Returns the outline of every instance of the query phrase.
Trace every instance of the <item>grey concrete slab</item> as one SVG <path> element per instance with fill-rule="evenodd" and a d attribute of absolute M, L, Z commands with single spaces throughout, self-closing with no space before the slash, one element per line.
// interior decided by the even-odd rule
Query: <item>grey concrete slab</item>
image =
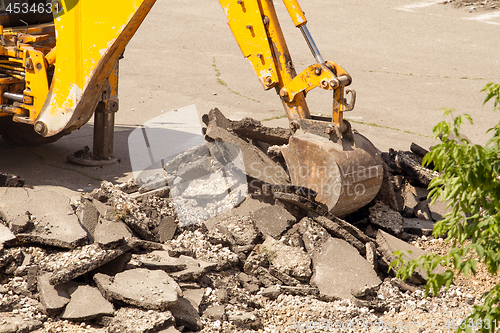
<path fill-rule="evenodd" d="M 270 206 L 261 208 L 250 215 L 255 224 L 256 227 L 262 234 L 277 238 L 292 225 L 297 222 L 297 219 L 282 206 L 280 205 Z"/>
<path fill-rule="evenodd" d="M 122 307 L 116 312 L 114 317 L 106 318 L 104 322 L 108 328 L 107 332 L 147 333 L 160 332 L 164 332 L 163 329 L 167 329 L 166 332 L 174 333 L 175 331 L 170 331 L 166 328 L 174 324 L 174 319 L 172 315 L 169 311 L 158 312 L 152 311 L 146 311 L 135 308 Z"/>
<path fill-rule="evenodd" d="M 104 245 L 116 244 L 129 238 L 133 238 L 133 233 L 126 224 L 121 221 L 112 221 L 100 218 L 98 224 L 96 225 L 93 237 L 95 242 Z"/>
<path fill-rule="evenodd" d="M 359 255 L 358 251 L 344 240 L 331 238 L 323 246 L 320 252 L 315 252 L 313 256 L 313 275 L 311 278 L 311 285 L 318 288 L 320 292 L 320 297 L 327 299 L 353 299 L 353 294 L 362 290 L 366 287 L 378 286 L 381 282 L 371 264 Z"/>
<path fill-rule="evenodd" d="M 217 264 L 193 258 L 185 255 L 181 255 L 178 259 L 180 264 L 185 264 L 188 268 L 175 272 L 169 274 L 178 281 L 182 281 L 195 280 L 202 276 L 202 275 L 215 268 Z"/>
<path fill-rule="evenodd" d="M 407 251 L 404 257 L 408 260 L 412 260 L 417 258 L 427 253 L 424 249 L 418 248 L 395 237 L 379 229 L 377 236 L 376 242 L 377 242 L 379 251 L 382 253 L 384 259 L 388 264 L 397 258 L 392 254 L 396 251 Z M 421 268 L 416 270 L 414 280 L 416 283 L 421 278 L 426 279 L 427 275 L 425 271 Z M 443 267 L 439 265 L 433 272 L 436 273 L 444 273 Z"/>
<path fill-rule="evenodd" d="M 186 261 L 180 258 L 176 258 L 169 255 L 168 251 L 158 250 L 149 253 L 136 255 L 135 254 L 134 259 L 140 262 L 141 266 L 150 269 L 161 269 L 167 272 L 171 272 L 185 270 L 188 266 Z"/>
<path fill-rule="evenodd" d="M 2 244 L 6 242 L 7 242 L 16 238 L 14 234 L 11 232 L 9 228 L 1 223 L 0 224 L 0 246 L 4 245 Z"/>
<path fill-rule="evenodd" d="M 67 290 L 67 285 L 63 284 L 59 285 L 51 285 L 49 281 L 51 273 L 46 273 L 38 276 L 37 279 L 37 286 L 40 297 L 40 301 L 43 306 L 46 313 L 53 315 L 59 313 L 70 301 L 70 296 Z"/>
<path fill-rule="evenodd" d="M 87 240 L 87 234 L 80 224 L 78 218 L 74 213 L 70 204 L 72 199 L 66 195 L 46 188 L 0 188 L 0 213 L 8 224 L 10 220 L 15 219 L 26 214 L 27 210 L 34 218 L 34 229 L 17 234 L 17 237 L 22 240 L 32 241 L 42 244 L 68 248 L 72 248 L 84 244 Z"/>
<path fill-rule="evenodd" d="M 71 299 L 61 316 L 62 319 L 79 321 L 83 321 L 105 316 L 111 316 L 116 312 L 112 304 L 104 298 L 98 288 L 85 285 L 79 285 L 75 291 L 71 293 Z"/>
<path fill-rule="evenodd" d="M 183 290 L 183 297 L 187 299 L 198 312 L 199 312 L 199 308 L 202 301 L 205 293 L 205 289 L 203 288 L 199 288 L 201 289 L 189 289 Z"/>
<path fill-rule="evenodd" d="M 94 280 L 103 294 L 109 299 L 115 299 L 144 309 L 161 310 L 174 306 L 182 294 L 181 290 L 177 283 L 166 273 L 160 270 L 151 270 L 139 268 L 122 272 L 117 274 L 113 277 L 99 273 L 94 276 Z"/>
<path fill-rule="evenodd" d="M 268 236 L 260 247 L 260 251 L 265 254 L 267 258 L 276 269 L 301 281 L 307 281 L 311 276 L 311 259 L 307 253 L 300 248 L 288 246 Z"/>

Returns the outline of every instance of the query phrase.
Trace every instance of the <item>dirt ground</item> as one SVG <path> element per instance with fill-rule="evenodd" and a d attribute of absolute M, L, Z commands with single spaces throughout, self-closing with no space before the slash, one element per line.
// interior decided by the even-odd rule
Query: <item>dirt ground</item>
<path fill-rule="evenodd" d="M 475 10 L 488 10 L 499 9 L 500 7 L 500 0 L 490 0 L 480 1 L 458 0 L 445 0 L 443 4 L 448 4 L 458 8 L 467 7 L 472 11 Z"/>

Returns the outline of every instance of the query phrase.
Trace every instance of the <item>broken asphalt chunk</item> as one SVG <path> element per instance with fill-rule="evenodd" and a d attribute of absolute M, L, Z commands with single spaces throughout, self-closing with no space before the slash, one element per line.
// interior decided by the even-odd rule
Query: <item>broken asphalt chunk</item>
<path fill-rule="evenodd" d="M 55 285 L 69 281 L 77 277 L 95 269 L 116 258 L 131 249 L 132 247 L 128 245 L 123 245 L 114 249 L 103 249 L 97 244 L 93 244 L 76 249 L 71 252 L 66 252 L 70 255 L 60 254 L 60 267 L 53 268 L 55 271 L 50 278 L 49 281 L 52 285 Z"/>
<path fill-rule="evenodd" d="M 322 247 L 320 251 L 313 253 L 313 270 L 314 274 L 311 278 L 311 285 L 317 287 L 320 292 L 320 297 L 327 300 L 342 299 L 353 299 L 352 293 L 360 291 L 367 287 L 371 287 L 380 284 L 381 282 L 371 264 L 362 257 L 360 255 L 357 250 L 345 241 L 341 239 L 330 238 Z"/>
<path fill-rule="evenodd" d="M 153 333 L 172 326 L 174 322 L 174 319 L 172 315 L 169 311 L 157 312 L 146 311 L 136 308 L 122 307 L 115 313 L 114 317 L 103 318 L 102 322 L 108 329 L 109 333 Z"/>
<path fill-rule="evenodd" d="M 145 309 L 160 310 L 164 310 L 176 304 L 182 292 L 178 285 L 166 272 L 159 270 L 151 270 L 139 268 L 117 273 L 114 277 L 99 273 L 94 276 L 94 280 L 99 288 L 106 298 L 119 301 Z"/>
<path fill-rule="evenodd" d="M 297 219 L 283 207 L 280 205 L 274 205 L 272 206 L 264 207 L 254 212 L 250 215 L 255 224 L 257 228 L 262 234 L 277 238 L 292 225 L 296 223 Z"/>
<path fill-rule="evenodd" d="M 180 271 L 174 272 L 169 274 L 176 280 L 179 281 L 195 280 L 204 274 L 213 269 L 218 265 L 218 264 L 204 261 L 187 256 L 182 255 L 178 257 L 178 262 L 186 265 L 188 267 Z"/>
<path fill-rule="evenodd" d="M 407 252 L 404 256 L 407 260 L 417 259 L 420 256 L 427 254 L 425 250 L 418 248 L 399 239 L 379 229 L 377 236 L 377 241 L 378 247 L 382 255 L 383 260 L 388 264 L 389 264 L 397 258 L 393 253 L 400 250 L 406 251 L 410 251 L 411 253 Z M 418 268 L 415 272 L 414 275 L 410 281 L 414 283 L 421 283 L 427 279 L 427 274 L 422 268 Z M 434 269 L 433 273 L 444 273 L 444 268 L 440 265 Z"/>
<path fill-rule="evenodd" d="M 43 188 L 0 188 L 0 215 L 9 225 L 10 221 L 26 215 L 26 211 L 29 211 L 34 218 L 34 227 L 30 230 L 16 235 L 19 240 L 29 242 L 33 242 L 45 245 L 67 248 L 74 248 L 87 242 L 87 234 L 80 224 L 70 204 L 71 198 L 58 192 Z M 23 201 L 23 205 L 18 204 Z"/>
<path fill-rule="evenodd" d="M 403 231 L 403 219 L 400 213 L 392 209 L 381 202 L 376 202 L 375 205 L 369 208 L 370 215 L 369 216 L 370 222 L 376 225 L 392 232 L 397 235 Z"/>
<path fill-rule="evenodd" d="M 64 319 L 79 321 L 84 321 L 104 316 L 112 316 L 115 311 L 113 305 L 103 297 L 98 288 L 93 287 L 86 285 L 79 285 L 71 294 L 71 300 L 66 306 L 61 318 Z"/>
<path fill-rule="evenodd" d="M 49 315 L 53 315 L 57 314 L 62 311 L 65 306 L 70 302 L 70 296 L 67 290 L 67 286 L 64 284 L 57 285 L 55 286 L 50 284 L 49 281 L 50 273 L 46 273 L 38 276 L 37 281 L 37 286 L 41 304 L 43 305 L 45 312 Z"/>
<path fill-rule="evenodd" d="M 176 325 L 179 326 L 184 326 L 192 330 L 197 331 L 202 328 L 202 324 L 200 316 L 197 309 L 195 309 L 190 301 L 184 297 L 180 297 L 177 303 L 170 310 L 175 319 Z"/>
<path fill-rule="evenodd" d="M 221 141 L 227 143 L 231 143 L 237 146 L 241 151 L 245 167 L 246 174 L 252 178 L 271 184 L 284 184 L 289 182 L 288 176 L 285 170 L 278 164 L 273 161 L 263 152 L 256 147 L 226 130 L 230 125 L 230 121 L 217 109 L 212 109 L 208 115 L 208 122 L 206 136 L 213 141 Z"/>
<path fill-rule="evenodd" d="M 161 269 L 166 272 L 170 272 L 181 271 L 187 269 L 188 267 L 187 261 L 182 258 L 176 258 L 169 255 L 168 251 L 158 250 L 146 254 L 134 255 L 134 259 L 141 263 L 141 267 L 152 269 Z"/>

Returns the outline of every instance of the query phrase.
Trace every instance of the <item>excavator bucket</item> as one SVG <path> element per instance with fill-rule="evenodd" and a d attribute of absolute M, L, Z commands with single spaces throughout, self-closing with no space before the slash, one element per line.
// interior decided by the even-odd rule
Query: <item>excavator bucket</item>
<path fill-rule="evenodd" d="M 381 186 L 383 178 L 383 172 L 382 161 L 377 150 L 370 141 L 360 134 L 351 130 L 349 124 L 345 132 L 339 135 L 334 131 L 329 132 L 332 128 L 329 122 L 310 120 L 299 120 L 301 126 L 290 139 L 289 144 L 282 149 L 283 154 L 288 168 L 292 184 L 302 186 L 317 192 L 316 201 L 323 203 L 327 206 L 331 214 L 341 217 L 353 212 L 369 203 L 377 194 Z"/>

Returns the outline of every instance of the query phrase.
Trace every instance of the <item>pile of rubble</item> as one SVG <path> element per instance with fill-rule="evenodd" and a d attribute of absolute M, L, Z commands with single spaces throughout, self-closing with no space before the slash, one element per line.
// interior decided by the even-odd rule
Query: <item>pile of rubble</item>
<path fill-rule="evenodd" d="M 209 142 L 229 142 L 239 147 L 245 165 L 254 164 L 245 170 L 249 185 L 247 195 L 237 186 L 238 207 L 218 211 L 202 222 L 181 226 L 170 187 L 165 186 L 137 185 L 132 181 L 119 185 L 103 182 L 99 188 L 78 198 L 69 198 L 53 190 L 25 187 L 23 181 L 12 176 L 0 175 L 10 186 L 0 188 L 0 332 L 173 332 L 202 331 L 207 332 L 280 331 L 297 329 L 302 309 L 330 305 L 317 313 L 316 322 L 361 320 L 375 322 L 378 315 L 403 311 L 405 295 L 419 290 L 412 285 L 396 280 L 388 268 L 395 250 L 412 250 L 411 258 L 426 252 L 406 241 L 430 234 L 435 221 L 445 214 L 446 208 L 442 203 L 429 207 L 426 186 L 435 173 L 420 166 L 422 149 L 412 144 L 412 152 L 391 152 L 381 154 L 386 164 L 383 187 L 371 204 L 342 219 L 330 215 L 323 205 L 303 193 L 303 189 L 287 184 L 286 172 L 276 174 L 282 178 L 271 178 L 264 168 L 285 169 L 277 146 L 287 142 L 291 132 L 285 129 L 270 129 L 253 120 L 229 121 L 216 109 L 204 118 L 207 125 L 206 136 Z M 188 159 L 182 166 L 184 175 L 202 174 L 207 164 Z M 182 203 L 192 205 L 191 214 L 205 214 L 192 203 L 204 198 L 192 195 Z M 422 284 L 427 276 L 420 271 L 413 276 L 411 283 Z M 178 186 L 180 181 L 168 179 L 181 193 L 193 185 Z M 364 330 L 352 326 L 345 331 L 359 332 Z M 199 181 L 197 187 L 210 186 Z"/>

